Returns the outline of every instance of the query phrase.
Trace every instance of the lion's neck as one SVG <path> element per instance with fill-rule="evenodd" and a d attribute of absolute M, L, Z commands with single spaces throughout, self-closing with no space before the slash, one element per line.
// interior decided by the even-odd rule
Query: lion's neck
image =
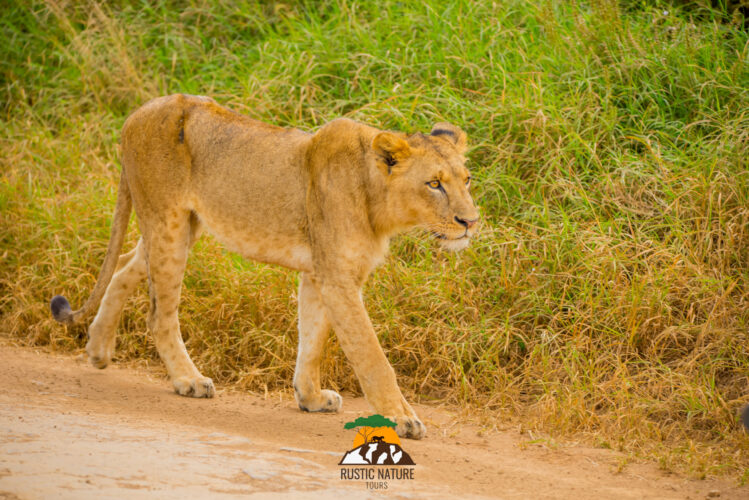
<path fill-rule="evenodd" d="M 381 175 L 376 172 L 370 172 L 369 185 L 368 193 L 369 217 L 373 232 L 376 238 L 388 240 L 393 236 L 410 228 L 410 226 L 403 224 L 404 218 L 398 206 L 397 200 L 389 200 L 387 186 Z"/>

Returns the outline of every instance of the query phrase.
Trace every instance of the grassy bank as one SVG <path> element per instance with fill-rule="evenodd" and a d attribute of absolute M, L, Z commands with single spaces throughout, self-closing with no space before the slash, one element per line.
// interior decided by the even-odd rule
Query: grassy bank
<path fill-rule="evenodd" d="M 85 345 L 85 327 L 66 329 L 52 321 L 46 305 L 51 295 L 64 292 L 75 306 L 89 294 L 106 248 L 118 177 L 117 140 L 126 114 L 153 96 L 176 92 L 210 95 L 223 104 L 261 120 L 311 130 L 338 116 L 405 131 L 427 130 L 441 119 L 463 126 L 473 142 L 469 158 L 484 227 L 472 247 L 459 255 L 445 255 L 418 232 L 395 239 L 389 261 L 374 273 L 364 293 L 373 322 L 405 391 L 416 401 L 438 400 L 481 408 L 488 426 L 522 421 L 522 428 L 557 436 L 581 433 L 596 443 L 660 460 L 665 467 L 699 475 L 727 473 L 749 480 L 749 437 L 737 426 L 737 411 L 749 399 L 749 38 L 739 25 L 706 11 L 620 6 L 614 1 L 564 2 L 342 2 L 235 4 L 231 2 L 113 2 L 106 4 L 53 1 L 11 3 L 0 16 L 0 250 L 0 333 L 26 342 L 74 351 Z M 199 368 L 219 383 L 259 390 L 289 388 L 295 353 L 295 273 L 241 260 L 205 237 L 191 254 L 181 310 L 183 335 Z M 144 285 L 125 311 L 118 339 L 119 359 L 157 358 L 145 325 L 147 298 Z M 353 374 L 332 336 L 324 364 L 324 385 L 358 392 Z M 127 249 L 135 243 L 138 230 L 132 222 Z"/>

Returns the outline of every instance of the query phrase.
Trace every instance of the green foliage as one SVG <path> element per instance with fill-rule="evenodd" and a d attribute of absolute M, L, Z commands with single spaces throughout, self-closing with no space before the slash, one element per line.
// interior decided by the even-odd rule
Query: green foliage
<path fill-rule="evenodd" d="M 396 428 L 397 423 L 379 414 L 374 414 L 367 417 L 358 417 L 355 421 L 347 422 L 344 426 L 345 429 L 352 429 L 358 427 L 387 427 Z"/>
<path fill-rule="evenodd" d="M 409 132 L 429 130 L 435 121 L 450 121 L 467 130 L 472 146 L 467 156 L 482 214 L 482 230 L 470 249 L 457 255 L 441 253 L 418 231 L 395 239 L 388 262 L 373 274 L 364 292 L 375 329 L 409 399 L 465 405 L 482 414 L 488 427 L 515 421 L 535 431 L 581 434 L 696 475 L 730 472 L 740 478 L 749 466 L 749 439 L 738 424 L 738 411 L 749 399 L 749 52 L 748 32 L 725 16 L 681 7 L 664 9 L 662 2 L 568 1 L 347 1 L 297 2 L 114 1 L 106 2 L 10 1 L 0 11 L 0 256 L 0 334 L 33 344 L 74 351 L 85 345 L 85 327 L 65 329 L 51 320 L 46 301 L 61 292 L 78 306 L 90 292 L 106 248 L 118 177 L 117 135 L 128 113 L 154 96 L 177 92 L 211 95 L 221 103 L 260 120 L 311 130 L 339 116 Z M 289 388 L 295 355 L 295 272 L 239 260 L 207 237 L 198 243 L 190 258 L 180 311 L 183 336 L 197 366 L 219 383 L 257 390 Z M 120 359 L 157 359 L 144 323 L 148 304 L 144 286 L 128 304 L 121 324 L 117 354 Z M 358 385 L 333 336 L 322 369 L 324 386 L 358 392 Z M 135 243 L 138 229 L 132 224 L 127 247 Z"/>

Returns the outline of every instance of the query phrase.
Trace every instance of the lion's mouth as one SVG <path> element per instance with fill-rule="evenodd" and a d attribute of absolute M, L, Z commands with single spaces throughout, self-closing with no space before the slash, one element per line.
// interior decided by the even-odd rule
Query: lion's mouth
<path fill-rule="evenodd" d="M 462 236 L 456 237 L 448 237 L 446 234 L 437 232 L 432 232 L 432 234 L 435 238 L 439 240 L 452 241 L 457 241 L 470 238 L 470 234 L 469 236 L 468 231 L 467 229 Z"/>
<path fill-rule="evenodd" d="M 466 230 L 463 234 L 457 237 L 451 237 L 444 233 L 436 232 L 433 231 L 432 234 L 442 249 L 450 251 L 459 251 L 465 249 L 470 244 L 471 234 Z"/>

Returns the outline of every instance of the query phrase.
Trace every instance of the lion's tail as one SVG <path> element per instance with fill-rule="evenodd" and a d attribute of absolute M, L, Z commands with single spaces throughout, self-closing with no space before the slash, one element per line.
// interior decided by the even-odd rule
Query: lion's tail
<path fill-rule="evenodd" d="M 69 302 L 65 297 L 58 295 L 52 298 L 50 304 L 51 311 L 55 320 L 66 325 L 74 325 L 79 323 L 97 308 L 113 276 L 123 244 L 129 220 L 132 204 L 131 194 L 124 170 L 121 175 L 117 201 L 113 219 L 111 235 L 104 261 L 94 288 L 90 296 L 80 309 L 73 311 Z"/>

